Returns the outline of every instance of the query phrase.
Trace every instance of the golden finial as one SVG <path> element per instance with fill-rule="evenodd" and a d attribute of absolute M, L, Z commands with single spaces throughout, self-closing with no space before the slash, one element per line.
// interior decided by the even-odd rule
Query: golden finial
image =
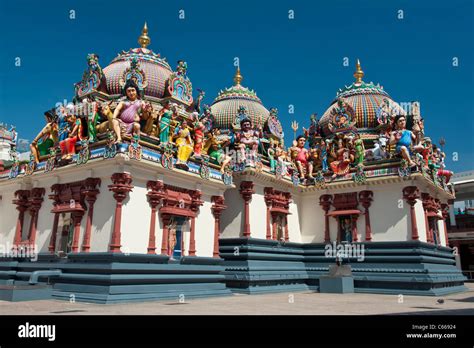
<path fill-rule="evenodd" d="M 237 67 L 236 73 L 235 73 L 234 77 L 234 81 L 235 85 L 240 85 L 243 79 L 243 77 L 240 72 L 240 67 Z"/>
<path fill-rule="evenodd" d="M 148 31 L 147 24 L 146 21 L 142 30 L 142 35 L 139 37 L 138 42 L 141 46 L 142 48 L 146 48 L 151 42 L 151 40 L 149 36 L 148 35 Z"/>
<path fill-rule="evenodd" d="M 363 76 L 364 76 L 364 72 L 362 71 L 361 66 L 359 59 L 357 59 L 356 68 L 356 70 L 353 75 L 356 80 L 356 84 L 361 84 Z"/>

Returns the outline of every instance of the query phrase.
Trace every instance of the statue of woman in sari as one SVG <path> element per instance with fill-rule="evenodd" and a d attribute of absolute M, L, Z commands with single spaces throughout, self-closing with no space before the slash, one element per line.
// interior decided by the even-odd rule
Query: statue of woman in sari
<path fill-rule="evenodd" d="M 125 85 L 123 89 L 127 99 L 119 103 L 113 114 L 113 127 L 117 138 L 116 142 L 119 143 L 122 141 L 122 133 L 129 135 L 140 135 L 140 118 L 139 113 L 144 105 L 143 101 L 138 97 L 138 86 L 130 79 Z"/>
<path fill-rule="evenodd" d="M 186 163 L 191 155 L 193 150 L 193 142 L 191 138 L 190 130 L 187 124 L 187 120 L 183 120 L 173 137 L 175 139 L 175 143 L 178 149 L 177 154 L 177 160 L 176 167 L 183 167 L 186 169 L 188 168 Z"/>
<path fill-rule="evenodd" d="M 166 103 L 168 104 L 165 104 L 162 110 L 161 109 L 158 115 L 159 121 L 160 134 L 159 135 L 160 140 L 160 144 L 167 144 L 169 141 L 171 120 L 173 119 L 176 108 L 174 105 L 170 105 L 170 103 Z"/>
<path fill-rule="evenodd" d="M 333 173 L 332 179 L 334 179 L 338 176 L 344 175 L 348 173 L 350 169 L 350 164 L 353 160 L 354 156 L 350 154 L 350 150 L 345 146 L 342 138 L 338 138 L 338 147 L 336 151 L 332 150 L 332 155 L 336 160 L 330 163 L 330 166 L 334 174 Z"/>

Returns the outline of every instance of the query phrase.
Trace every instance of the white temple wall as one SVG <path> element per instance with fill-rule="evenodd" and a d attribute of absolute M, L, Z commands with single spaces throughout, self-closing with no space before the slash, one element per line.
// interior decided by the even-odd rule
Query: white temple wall
<path fill-rule="evenodd" d="M 244 201 L 240 194 L 238 187 L 234 189 L 228 189 L 224 195 L 225 199 L 225 203 L 227 207 L 222 213 L 221 218 L 221 234 L 220 238 L 237 238 L 241 236 L 243 232 L 244 212 Z M 252 215 L 252 212 L 249 213 Z"/>
<path fill-rule="evenodd" d="M 100 193 L 97 195 L 97 199 L 94 205 L 94 213 L 92 223 L 92 227 L 90 241 L 90 252 L 106 252 L 108 251 L 112 233 L 115 209 L 115 200 L 113 197 L 113 192 L 109 191 L 108 187 L 112 182 L 109 175 L 101 177 Z M 83 219 L 83 223 L 86 223 L 87 217 Z M 81 247 L 82 245 L 82 238 L 81 240 Z"/>
<path fill-rule="evenodd" d="M 300 205 L 299 206 L 299 220 L 301 223 L 301 242 L 306 243 L 324 243 L 324 228 L 325 218 L 323 209 L 319 206 L 319 198 L 322 193 L 319 193 L 307 194 L 299 198 Z"/>
<path fill-rule="evenodd" d="M 250 203 L 249 211 L 250 216 L 249 220 L 250 224 L 251 237 L 253 238 L 266 239 L 266 232 L 267 226 L 266 213 L 267 207 L 264 198 L 264 188 L 265 186 L 261 184 L 254 181 L 254 186 L 255 194 L 253 194 Z M 244 201 L 242 200 L 242 206 Z"/>
<path fill-rule="evenodd" d="M 427 233 L 425 217 L 425 212 L 423 208 L 422 200 L 418 199 L 415 205 L 416 220 L 418 229 L 419 240 L 425 242 L 427 242 Z M 411 221 L 410 224 L 410 236 L 408 240 L 411 240 Z M 410 218 L 409 214 L 408 217 Z"/>
<path fill-rule="evenodd" d="M 52 231 L 54 220 L 54 214 L 50 212 L 53 208 L 53 201 L 47 197 L 51 192 L 50 188 L 56 181 L 47 178 L 36 183 L 36 187 L 45 187 L 45 194 L 43 198 L 44 199 L 39 212 L 37 224 L 37 229 L 35 242 L 37 249 L 37 251 L 43 253 L 48 252 L 48 249 Z M 26 219 L 25 218 L 24 227 L 29 228 L 30 224 L 30 218 Z"/>
<path fill-rule="evenodd" d="M 200 211 L 196 219 L 195 224 L 195 234 L 196 252 L 196 256 L 209 257 L 213 257 L 214 239 L 214 231 L 215 221 L 211 209 L 212 204 L 211 201 L 211 195 L 205 195 L 203 194 L 201 198 L 205 203 L 200 207 Z"/>
<path fill-rule="evenodd" d="M 147 253 L 148 242 L 149 238 L 149 232 L 151 209 L 147 200 L 147 195 L 146 181 L 132 176 L 132 180 L 133 189 L 129 192 L 128 197 L 123 203 L 122 212 L 121 237 L 122 252 L 127 253 Z M 111 202 L 114 202 L 113 197 Z"/>
<path fill-rule="evenodd" d="M 437 225 L 439 233 L 439 244 L 443 246 L 446 246 L 446 234 L 445 225 L 443 220 L 437 220 Z M 437 211 L 440 216 L 442 215 L 441 211 Z"/>
<path fill-rule="evenodd" d="M 290 213 L 287 218 L 288 219 L 289 239 L 290 242 L 295 242 L 299 243 L 303 242 L 302 238 L 301 227 L 302 222 L 300 217 L 300 213 L 298 208 L 301 204 L 302 198 L 298 195 L 292 194 L 292 202 L 290 203 L 289 210 Z"/>
<path fill-rule="evenodd" d="M 1 189 L 0 212 L 0 246 L 2 246 L 3 252 L 10 248 L 13 242 L 16 229 L 16 224 L 18 216 L 18 210 L 16 210 L 16 206 L 12 202 L 14 198 L 14 192 L 19 189 L 21 189 L 19 185 L 11 184 L 13 185 L 3 186 Z"/>

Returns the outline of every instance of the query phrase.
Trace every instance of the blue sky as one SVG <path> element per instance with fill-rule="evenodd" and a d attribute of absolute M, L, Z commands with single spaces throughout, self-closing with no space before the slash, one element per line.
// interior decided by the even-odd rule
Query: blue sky
<path fill-rule="evenodd" d="M 396 102 L 419 100 L 427 134 L 436 142 L 443 136 L 446 140 L 447 163 L 455 171 L 474 169 L 473 110 L 474 73 L 473 58 L 473 0 L 432 1 L 379 1 L 375 0 L 297 1 L 139 1 L 60 1 L 0 1 L 0 23 L 2 48 L 0 54 L 0 121 L 15 124 L 22 138 L 32 139 L 44 124 L 43 112 L 64 99 L 70 100 L 73 95 L 73 84 L 80 80 L 86 65 L 85 57 L 89 53 L 98 53 L 103 68 L 121 51 L 138 46 L 137 39 L 146 19 L 152 41 L 149 48 L 167 58 L 173 68 L 178 58 L 188 61 L 188 74 L 195 88 L 206 90 L 205 102 L 210 104 L 220 89 L 232 85 L 234 57 L 239 57 L 244 85 L 255 90 L 267 108 L 277 107 L 288 138 L 292 138 L 291 121 L 295 118 L 303 127 L 312 113 L 323 114 L 339 88 L 352 83 L 355 59 L 360 58 L 366 81 L 380 82 Z M 295 114 L 288 114 L 288 104 L 295 105 Z M 185 10 L 185 20 L 178 19 L 180 9 Z M 15 67 L 15 57 L 21 57 L 21 67 Z M 343 66 L 344 57 L 350 58 L 350 67 Z M 459 161 L 452 162 L 452 152 L 457 152 Z M 69 19 L 69 10 L 74 10 L 76 19 Z M 453 57 L 458 57 L 459 66 L 452 66 Z M 288 19 L 289 9 L 294 10 L 294 19 Z M 403 19 L 397 19 L 399 9 L 403 11 Z"/>

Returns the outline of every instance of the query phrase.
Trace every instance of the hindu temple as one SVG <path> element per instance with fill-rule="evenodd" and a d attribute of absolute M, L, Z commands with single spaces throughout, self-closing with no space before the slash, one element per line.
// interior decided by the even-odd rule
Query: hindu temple
<path fill-rule="evenodd" d="M 103 303 L 155 300 L 188 297 L 226 296 L 279 291 L 319 291 L 319 280 L 339 258 L 330 248 L 353 246 L 359 253 L 341 258 L 352 267 L 355 292 L 425 295 L 441 295 L 465 290 L 464 277 L 457 266 L 448 238 L 446 222 L 455 194 L 449 179 L 453 173 L 444 166 L 445 153 L 425 134 L 420 102 L 398 104 L 380 84 L 365 82 L 361 62 L 356 63 L 353 83 L 340 89 L 320 118 L 313 113 L 297 138 L 286 136 L 276 108 L 266 105 L 246 83 L 238 66 L 231 86 L 223 86 L 213 101 L 206 104 L 206 92 L 194 88 L 188 74 L 188 62 L 178 59 L 175 66 L 149 48 L 151 41 L 146 23 L 138 39 L 139 47 L 120 52 L 104 69 L 97 53 L 87 54 L 85 72 L 75 85 L 71 103 L 44 111 L 44 125 L 30 144 L 30 159 L 22 160 L 14 156 L 0 168 L 0 244 L 8 246 L 0 259 L 0 299 L 16 301 L 48 298 Z"/>

